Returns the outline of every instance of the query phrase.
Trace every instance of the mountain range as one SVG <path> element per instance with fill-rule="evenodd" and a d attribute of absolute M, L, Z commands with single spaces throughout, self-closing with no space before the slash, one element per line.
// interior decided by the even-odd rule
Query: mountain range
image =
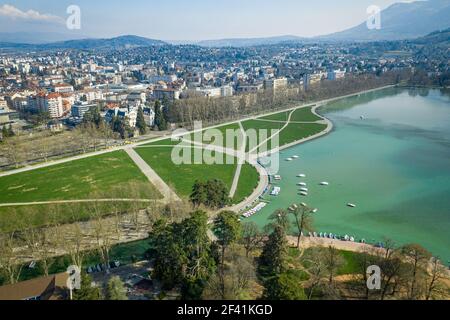
<path fill-rule="evenodd" d="M 186 41 L 168 42 L 130 35 L 123 36 L 107 39 L 76 39 L 65 41 L 59 41 L 71 35 L 51 34 L 44 34 L 6 33 L 0 33 L 0 48 L 47 49 L 119 49 L 148 46 L 156 46 L 168 44 L 194 44 L 207 47 L 240 47 L 286 43 L 302 42 L 361 41 L 399 40 L 420 38 L 436 31 L 449 29 L 450 25 L 450 0 L 430 0 L 413 2 L 395 3 L 381 12 L 381 30 L 369 30 L 365 22 L 347 30 L 327 35 L 310 38 L 299 37 L 290 35 L 262 38 L 235 38 L 192 42 Z"/>

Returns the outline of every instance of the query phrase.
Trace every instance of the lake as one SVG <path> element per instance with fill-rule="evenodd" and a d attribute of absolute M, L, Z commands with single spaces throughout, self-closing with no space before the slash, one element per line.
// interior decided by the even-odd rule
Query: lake
<path fill-rule="evenodd" d="M 319 232 L 325 232 L 343 235 L 348 234 L 374 243 L 388 238 L 394 240 L 397 245 L 419 243 L 447 263 L 450 259 L 450 92 L 445 90 L 391 88 L 340 100 L 324 107 L 318 111 L 331 120 L 336 127 L 329 135 L 282 151 L 280 173 L 282 180 L 279 184 L 282 191 L 278 197 L 266 196 L 271 202 L 264 210 L 246 221 L 254 221 L 261 227 L 267 224 L 268 216 L 278 208 L 287 208 L 294 203 L 305 202 L 311 207 L 320 209 L 315 216 L 315 229 Z M 306 197 L 299 195 L 299 182 L 306 182 L 310 194 Z M 283 160 L 294 155 L 299 155 L 300 159 L 289 162 Z M 322 181 L 330 182 L 330 186 L 319 186 Z M 305 179 L 296 177 L 301 173 L 307 174 Z M 355 204 L 356 208 L 347 207 L 348 202 Z"/>

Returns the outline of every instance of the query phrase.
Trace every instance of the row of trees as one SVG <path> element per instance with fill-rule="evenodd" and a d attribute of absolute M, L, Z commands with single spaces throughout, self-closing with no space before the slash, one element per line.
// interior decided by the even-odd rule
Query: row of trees
<path fill-rule="evenodd" d="M 302 85 L 292 85 L 289 89 L 273 91 L 263 91 L 253 94 L 246 94 L 234 97 L 214 98 L 195 97 L 176 101 L 170 105 L 167 111 L 170 122 L 186 126 L 192 126 L 194 121 L 202 121 L 207 124 L 216 123 L 227 121 L 234 120 L 257 113 L 265 112 L 285 108 L 301 102 L 309 102 L 341 96 L 390 84 L 395 84 L 405 80 L 409 79 L 411 75 L 409 71 L 399 71 L 397 72 L 388 72 L 379 76 L 373 75 L 349 75 L 344 79 L 333 81 L 324 80 L 320 84 L 312 86 L 305 91 Z"/>

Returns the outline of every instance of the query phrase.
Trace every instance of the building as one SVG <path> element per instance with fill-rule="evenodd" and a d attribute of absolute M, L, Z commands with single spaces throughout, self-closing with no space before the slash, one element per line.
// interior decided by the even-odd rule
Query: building
<path fill-rule="evenodd" d="M 228 85 L 227 85 L 220 87 L 221 91 L 221 96 L 224 97 L 228 97 L 233 96 L 234 92 L 233 87 Z"/>
<path fill-rule="evenodd" d="M 14 300 L 66 300 L 69 298 L 69 290 L 67 284 L 69 277 L 68 273 L 62 273 L 46 277 L 43 277 L 0 287 L 0 301 L 7 300 Z"/>
<path fill-rule="evenodd" d="M 52 93 L 44 94 L 46 93 L 41 93 L 36 96 L 36 105 L 37 109 L 41 112 L 47 112 L 52 119 L 53 119 L 62 117 L 64 112 L 63 107 L 62 96 L 58 93 Z"/>
<path fill-rule="evenodd" d="M 95 105 L 97 104 L 89 104 L 85 102 L 77 102 L 76 104 L 72 105 L 71 110 L 71 116 L 77 118 L 83 119 L 85 114 L 92 108 L 97 106 Z"/>
<path fill-rule="evenodd" d="M 162 100 L 165 98 L 164 97 L 171 101 L 175 100 L 179 100 L 180 98 L 181 91 L 177 89 L 171 88 L 158 88 L 153 90 L 153 98 L 157 100 Z"/>
<path fill-rule="evenodd" d="M 66 84 L 55 84 L 53 87 L 53 91 L 56 93 L 70 93 L 74 92 L 74 89 L 72 85 Z"/>
<path fill-rule="evenodd" d="M 278 91 L 276 90 L 288 88 L 287 87 L 288 83 L 288 79 L 284 77 L 280 78 L 275 78 L 269 79 L 264 81 L 264 86 L 265 90 Z"/>
<path fill-rule="evenodd" d="M 239 85 L 237 89 L 237 92 L 242 93 L 256 93 L 262 90 L 263 88 L 263 84 L 256 84 L 254 85 Z"/>
<path fill-rule="evenodd" d="M 337 70 L 332 70 L 328 72 L 327 79 L 330 80 L 336 80 L 344 78 L 346 73 L 345 71 Z"/>
<path fill-rule="evenodd" d="M 154 125 L 155 119 L 155 113 L 153 109 L 153 108 L 148 107 L 144 107 L 143 110 L 144 115 L 144 119 L 146 123 L 149 127 L 152 127 Z"/>
<path fill-rule="evenodd" d="M 106 111 L 105 116 L 105 121 L 110 124 L 113 120 L 115 118 L 126 121 L 130 128 L 135 128 L 136 126 L 137 114 L 138 109 L 134 107 L 129 107 L 125 108 L 117 108 L 111 109 Z"/>

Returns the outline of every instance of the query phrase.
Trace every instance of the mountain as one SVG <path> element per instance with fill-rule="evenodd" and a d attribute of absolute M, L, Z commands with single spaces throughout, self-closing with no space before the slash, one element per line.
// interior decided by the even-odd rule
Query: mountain
<path fill-rule="evenodd" d="M 164 41 L 150 39 L 142 37 L 130 35 L 126 35 L 113 38 L 105 39 L 88 39 L 72 40 L 49 43 L 41 44 L 34 44 L 14 43 L 5 41 L 0 43 L 0 48 L 25 49 L 47 50 L 56 49 L 103 49 L 110 50 L 125 49 L 137 47 L 159 46 L 166 45 Z"/>
<path fill-rule="evenodd" d="M 278 44 L 286 42 L 297 42 L 307 40 L 307 38 L 303 38 L 295 36 L 288 35 L 284 36 L 280 36 L 261 38 L 236 38 L 213 40 L 206 40 L 195 43 L 200 46 L 207 47 L 246 47 L 264 45 Z"/>
<path fill-rule="evenodd" d="M 318 39 L 340 41 L 367 41 L 411 39 L 421 37 L 437 30 L 442 30 L 450 27 L 450 0 L 430 0 L 426 1 L 420 1 L 405 3 L 396 3 L 381 12 L 381 30 L 369 30 L 365 22 L 353 28 L 340 32 L 324 36 L 318 37 Z"/>
<path fill-rule="evenodd" d="M 440 31 L 436 31 L 424 37 L 421 37 L 417 39 L 411 40 L 411 42 L 417 44 L 426 45 L 441 46 L 450 47 L 450 28 L 448 28 L 448 29 Z"/>

